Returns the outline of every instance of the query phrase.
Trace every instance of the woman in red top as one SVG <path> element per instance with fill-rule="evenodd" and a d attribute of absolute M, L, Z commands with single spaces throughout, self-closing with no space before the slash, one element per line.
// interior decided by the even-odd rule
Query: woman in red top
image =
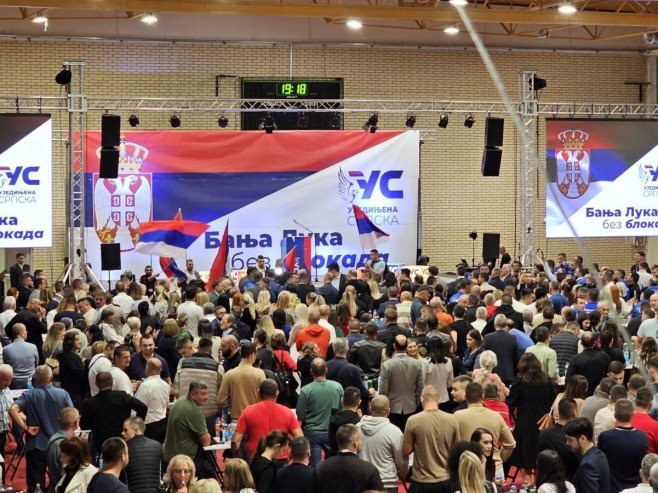
<path fill-rule="evenodd" d="M 285 337 L 282 333 L 276 332 L 271 339 L 271 347 L 275 357 L 275 368 L 281 368 L 277 371 L 284 371 L 297 372 L 297 364 L 290 355 L 286 342 Z"/>

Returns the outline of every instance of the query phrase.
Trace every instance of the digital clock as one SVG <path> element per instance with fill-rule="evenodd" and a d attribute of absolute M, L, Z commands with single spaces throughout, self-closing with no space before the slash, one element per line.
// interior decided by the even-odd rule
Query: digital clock
<path fill-rule="evenodd" d="M 276 84 L 276 96 L 293 97 L 307 97 L 308 93 L 308 82 L 296 82 L 292 81 L 290 82 L 281 82 Z"/>

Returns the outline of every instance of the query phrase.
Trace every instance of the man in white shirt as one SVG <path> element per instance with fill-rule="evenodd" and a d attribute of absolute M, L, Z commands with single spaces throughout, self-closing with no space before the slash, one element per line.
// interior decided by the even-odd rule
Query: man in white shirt
<path fill-rule="evenodd" d="M 335 327 L 328 322 L 328 318 L 330 314 L 331 308 L 327 305 L 322 305 L 319 310 L 320 310 L 320 319 L 317 324 L 328 330 L 330 335 L 330 344 L 336 340 L 336 334 Z"/>
<path fill-rule="evenodd" d="M 130 347 L 123 345 L 115 347 L 113 354 L 112 366 L 110 372 L 113 378 L 113 383 L 112 390 L 122 390 L 132 396 L 133 394 L 133 388 L 130 379 L 124 370 L 130 363 Z"/>
<path fill-rule="evenodd" d="M 78 308 L 80 312 L 83 316 L 88 326 L 94 324 L 97 319 L 97 311 L 92 306 L 89 298 L 86 297 L 78 301 Z"/>
<path fill-rule="evenodd" d="M 111 372 L 112 366 L 110 358 L 113 352 L 112 346 L 103 341 L 99 341 L 93 344 L 105 344 L 104 350 L 101 352 L 93 356 L 90 361 L 88 373 L 88 380 L 90 388 L 90 392 L 92 397 L 98 394 L 99 390 L 96 384 L 96 375 L 101 372 Z"/>
<path fill-rule="evenodd" d="M 113 303 L 121 307 L 124 316 L 127 317 L 132 310 L 135 300 L 125 292 L 125 285 L 122 281 L 118 281 L 115 286 L 116 292 L 117 290 L 117 295 L 113 297 Z"/>
<path fill-rule="evenodd" d="M 481 333 L 483 329 L 486 324 L 487 313 L 487 309 L 484 307 L 478 307 L 476 310 L 476 320 L 470 323 L 470 325 Z"/>
<path fill-rule="evenodd" d="M 654 468 L 652 467 L 658 463 L 658 454 L 650 453 L 645 455 L 642 461 L 640 471 L 640 476 L 641 482 L 635 487 L 622 490 L 621 493 L 652 493 L 653 489 L 650 480 L 658 487 L 658 467 Z M 653 478 L 651 475 L 652 468 L 654 473 Z"/>
<path fill-rule="evenodd" d="M 145 436 L 161 443 L 164 441 L 166 430 L 166 422 L 167 406 L 169 401 L 170 387 L 160 376 L 162 368 L 161 363 L 157 358 L 152 358 L 147 361 L 145 369 L 145 379 L 139 386 L 134 396 L 148 406 L 148 409 L 145 421 L 146 425 Z"/>
<path fill-rule="evenodd" d="M 16 314 L 16 298 L 13 296 L 7 296 L 4 301 L 3 306 L 3 311 L 0 315 L 0 332 L 4 332 L 4 327 L 13 319 Z"/>
<path fill-rule="evenodd" d="M 194 339 L 198 336 L 198 322 L 204 315 L 203 309 L 196 304 L 195 299 L 197 290 L 193 287 L 188 287 L 185 291 L 185 302 L 180 305 L 177 310 L 177 314 L 185 313 L 188 317 L 188 322 L 187 329 Z"/>

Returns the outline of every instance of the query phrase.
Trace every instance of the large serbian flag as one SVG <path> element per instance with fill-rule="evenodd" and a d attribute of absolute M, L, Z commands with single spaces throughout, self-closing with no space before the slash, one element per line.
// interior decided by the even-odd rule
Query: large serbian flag
<path fill-rule="evenodd" d="M 390 236 L 380 229 L 373 223 L 359 206 L 353 205 L 354 214 L 362 248 L 370 250 L 376 248 L 378 238 Z"/>
<path fill-rule="evenodd" d="M 208 225 L 204 223 L 193 221 L 153 221 L 140 224 L 139 237 L 139 242 L 136 244 L 135 251 L 141 254 L 162 256 L 175 258 L 184 255 L 188 247 L 200 236 L 208 229 Z"/>

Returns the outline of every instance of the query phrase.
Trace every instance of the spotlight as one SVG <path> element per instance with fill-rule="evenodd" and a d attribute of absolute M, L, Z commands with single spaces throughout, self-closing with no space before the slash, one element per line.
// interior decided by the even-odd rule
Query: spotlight
<path fill-rule="evenodd" d="M 65 67 L 63 67 L 61 71 L 56 75 L 55 79 L 56 83 L 62 85 L 66 85 L 70 84 L 72 78 L 72 74 L 70 70 L 69 70 Z"/>
<path fill-rule="evenodd" d="M 259 126 L 260 129 L 264 129 L 267 135 L 268 134 L 272 134 L 275 129 L 276 131 L 277 127 L 271 114 L 267 114 L 263 119 L 260 125 Z"/>
<path fill-rule="evenodd" d="M 36 16 L 32 19 L 32 22 L 38 24 L 47 24 L 48 22 L 48 18 L 44 15 L 43 11 L 39 11 Z"/>
<path fill-rule="evenodd" d="M 455 35 L 460 33 L 459 28 L 455 26 L 447 26 L 447 27 L 443 29 L 443 32 L 449 35 Z"/>
<path fill-rule="evenodd" d="M 443 129 L 447 128 L 449 121 L 448 116 L 446 115 L 442 115 L 444 116 L 441 116 L 439 121 L 438 123 L 438 127 Z"/>
<path fill-rule="evenodd" d="M 148 25 L 152 25 L 158 22 L 158 18 L 151 12 L 147 12 L 141 19 L 142 22 Z"/>
<path fill-rule="evenodd" d="M 470 129 L 474 125 L 475 121 L 474 117 L 470 114 L 466 117 L 466 118 L 464 122 L 464 126 Z"/>
<path fill-rule="evenodd" d="M 363 126 L 363 130 L 367 132 L 374 133 L 377 131 L 378 119 L 378 113 L 372 113 L 369 117 L 368 119 Z"/>
<path fill-rule="evenodd" d="M 416 121 L 416 117 L 414 115 L 410 115 L 409 117 L 408 115 L 405 125 L 406 127 L 412 129 L 415 125 Z"/>
<path fill-rule="evenodd" d="M 169 121 L 172 128 L 179 128 L 181 125 L 181 121 L 179 117 L 175 114 L 170 117 Z"/>
<path fill-rule="evenodd" d="M 307 128 L 309 123 L 309 119 L 308 114 L 304 112 L 299 112 L 298 115 L 297 120 L 297 124 L 299 129 L 305 129 Z"/>
<path fill-rule="evenodd" d="M 351 29 L 356 30 L 361 29 L 363 26 L 362 21 L 358 19 L 351 19 L 346 22 L 347 27 Z"/>
<path fill-rule="evenodd" d="M 573 14 L 577 12 L 577 8 L 574 6 L 568 3 L 564 3 L 558 7 L 558 11 L 563 14 Z"/>
<path fill-rule="evenodd" d="M 468 1 L 466 0 L 449 0 L 449 3 L 453 5 L 454 6 L 464 6 L 468 4 Z"/>
<path fill-rule="evenodd" d="M 536 76 L 533 76 L 533 80 L 528 82 L 532 85 L 530 87 L 535 89 L 533 90 L 541 90 L 547 87 L 547 83 L 546 79 L 540 78 Z"/>
<path fill-rule="evenodd" d="M 338 113 L 331 113 L 329 117 L 328 122 L 329 128 L 333 130 L 337 130 L 340 129 L 340 125 L 341 121 L 340 116 Z"/>
<path fill-rule="evenodd" d="M 217 119 L 217 123 L 220 128 L 225 128 L 228 126 L 229 120 L 223 115 L 222 115 Z"/>
<path fill-rule="evenodd" d="M 128 119 L 128 121 L 131 127 L 137 127 L 140 123 L 139 119 L 135 114 L 131 114 Z"/>

